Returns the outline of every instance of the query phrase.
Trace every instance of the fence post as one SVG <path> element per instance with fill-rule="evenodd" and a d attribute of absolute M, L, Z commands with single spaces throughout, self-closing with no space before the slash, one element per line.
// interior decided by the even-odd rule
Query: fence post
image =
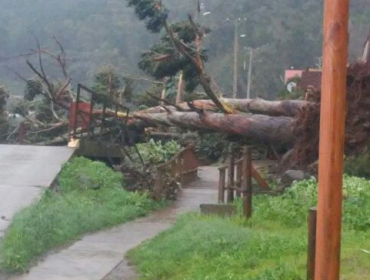
<path fill-rule="evenodd" d="M 252 215 L 252 198 L 253 194 L 252 183 L 252 147 L 244 147 L 243 150 L 243 214 L 246 218 L 250 218 Z"/>
<path fill-rule="evenodd" d="M 226 173 L 226 169 L 224 168 L 220 168 L 219 170 L 220 174 L 219 179 L 219 184 L 218 197 L 219 203 L 224 203 L 225 201 L 225 189 Z"/>
<path fill-rule="evenodd" d="M 227 196 L 227 203 L 230 203 L 234 201 L 234 189 L 232 189 L 236 186 L 234 186 L 235 160 L 234 155 L 232 150 L 231 150 L 229 159 L 228 164 L 228 177 Z"/>
<path fill-rule="evenodd" d="M 317 211 L 316 206 L 315 208 L 311 208 L 309 211 L 308 220 L 308 247 L 307 268 L 307 280 L 314 280 L 315 270 L 315 263 L 316 245 L 316 241 L 317 219 Z"/>
<path fill-rule="evenodd" d="M 21 122 L 19 126 L 19 144 L 22 145 L 24 144 L 25 132 L 25 122 Z"/>
<path fill-rule="evenodd" d="M 154 194 L 154 198 L 157 200 L 161 199 L 163 186 L 162 170 L 159 168 L 157 168 L 155 177 Z"/>
<path fill-rule="evenodd" d="M 236 191 L 236 195 L 239 199 L 241 196 L 241 191 L 240 191 L 242 184 L 242 162 L 239 161 L 236 166 L 236 187 L 239 189 Z"/>

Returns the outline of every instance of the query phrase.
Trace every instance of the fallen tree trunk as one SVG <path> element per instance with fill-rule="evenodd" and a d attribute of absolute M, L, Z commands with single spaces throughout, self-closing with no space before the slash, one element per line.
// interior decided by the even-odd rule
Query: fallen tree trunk
<path fill-rule="evenodd" d="M 240 135 L 245 136 L 260 142 L 285 146 L 292 145 L 294 141 L 294 137 L 292 131 L 293 118 L 287 117 L 273 117 L 261 115 L 243 114 L 234 114 L 210 113 L 206 112 L 202 113 L 190 112 L 180 112 L 173 111 L 166 113 L 144 114 L 137 114 L 134 116 L 150 125 L 157 125 L 174 126 L 191 129 L 207 130 Z"/>
<path fill-rule="evenodd" d="M 265 115 L 272 116 L 283 116 L 294 117 L 301 111 L 303 107 L 307 106 L 308 102 L 301 100 L 293 100 L 271 101 L 258 98 L 256 99 L 222 99 L 222 101 L 235 110 L 242 112 Z M 211 100 L 195 100 L 193 103 L 195 107 L 201 109 L 211 111 L 217 110 L 217 108 Z M 182 103 L 178 106 L 186 111 L 190 109 L 187 104 Z"/>
<path fill-rule="evenodd" d="M 306 101 L 300 100 L 293 100 L 271 101 L 266 100 L 258 98 L 256 99 L 221 99 L 222 102 L 226 104 L 233 109 L 237 111 L 241 112 L 265 115 L 272 116 L 282 116 L 293 117 L 297 115 L 302 109 L 311 103 Z M 219 111 L 218 107 L 214 104 L 212 100 L 196 100 L 192 102 L 195 108 L 204 110 L 209 111 Z M 166 111 L 160 106 L 150 108 L 140 112 L 144 113 L 160 113 Z M 193 111 L 188 105 L 188 103 L 184 102 L 176 105 L 181 111 Z M 174 110 L 177 109 L 174 107 L 170 107 Z"/>

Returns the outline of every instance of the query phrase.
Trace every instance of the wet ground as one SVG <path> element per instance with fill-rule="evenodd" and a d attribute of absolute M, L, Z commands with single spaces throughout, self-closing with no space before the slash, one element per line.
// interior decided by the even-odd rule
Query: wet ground
<path fill-rule="evenodd" d="M 200 203 L 217 203 L 218 168 L 214 167 L 202 167 L 199 172 L 199 180 L 194 183 L 188 188 L 183 189 L 177 201 L 168 208 L 155 212 L 149 216 L 123 225 L 110 230 L 86 236 L 71 246 L 57 253 L 48 256 L 36 266 L 30 270 L 29 274 L 3 279 L 7 280 L 97 280 L 131 280 L 135 279 L 135 273 L 132 267 L 129 266 L 123 257 L 126 252 L 139 245 L 144 241 L 152 238 L 162 231 L 168 229 L 175 221 L 177 216 L 188 211 L 198 211 Z"/>
<path fill-rule="evenodd" d="M 0 239 L 8 226 L 15 212 L 27 206 L 40 196 L 45 189 L 49 188 L 60 171 L 63 164 L 68 161 L 73 154 L 75 150 L 64 147 L 45 147 L 31 146 L 9 145 L 0 145 Z"/>

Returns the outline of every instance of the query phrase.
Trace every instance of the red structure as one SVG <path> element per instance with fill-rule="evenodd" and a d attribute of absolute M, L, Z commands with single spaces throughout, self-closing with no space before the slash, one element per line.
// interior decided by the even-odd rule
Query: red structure
<path fill-rule="evenodd" d="M 75 128 L 80 128 L 82 132 L 83 131 L 85 130 L 89 127 L 90 121 L 91 107 L 91 103 L 80 103 L 75 102 L 71 104 L 69 112 L 69 123 L 70 139 L 72 136 L 73 132 Z M 77 114 L 75 113 L 78 112 Z"/>
<path fill-rule="evenodd" d="M 285 75 L 285 83 L 288 83 L 290 79 L 296 78 L 300 78 L 299 82 L 297 86 L 303 90 L 305 91 L 311 86 L 319 90 L 321 89 L 322 71 L 318 69 L 307 69 L 305 70 L 286 70 Z"/>

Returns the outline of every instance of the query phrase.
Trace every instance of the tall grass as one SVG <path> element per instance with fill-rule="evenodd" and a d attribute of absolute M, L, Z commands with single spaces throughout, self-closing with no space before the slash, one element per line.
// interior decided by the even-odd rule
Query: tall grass
<path fill-rule="evenodd" d="M 122 175 L 113 171 L 102 163 L 92 161 L 82 158 L 77 158 L 65 165 L 59 177 L 60 189 L 56 191 L 46 191 L 40 200 L 29 207 L 19 212 L 14 218 L 4 237 L 0 250 L 1 258 L 0 262 L 2 270 L 19 271 L 26 271 L 36 258 L 52 248 L 65 244 L 78 238 L 83 234 L 93 232 L 119 224 L 147 214 L 149 210 L 155 207 L 155 203 L 144 195 L 136 193 L 129 193 L 123 189 L 123 180 Z"/>
<path fill-rule="evenodd" d="M 306 275 L 307 229 L 306 223 L 308 209 L 317 203 L 317 185 L 315 179 L 311 179 L 297 183 L 283 195 L 278 197 L 256 196 L 254 200 L 254 217 L 248 221 L 238 215 L 229 219 L 191 214 L 185 215 L 178 220 L 174 227 L 130 252 L 128 256 L 140 273 L 141 279 L 150 280 L 202 280 L 206 279 L 219 280 L 232 279 L 239 280 L 304 280 Z M 344 194 L 342 266 L 342 280 L 356 280 L 365 279 L 370 273 L 370 194 L 370 182 L 359 178 L 344 176 Z M 240 202 L 236 202 L 239 208 L 241 208 Z"/>

